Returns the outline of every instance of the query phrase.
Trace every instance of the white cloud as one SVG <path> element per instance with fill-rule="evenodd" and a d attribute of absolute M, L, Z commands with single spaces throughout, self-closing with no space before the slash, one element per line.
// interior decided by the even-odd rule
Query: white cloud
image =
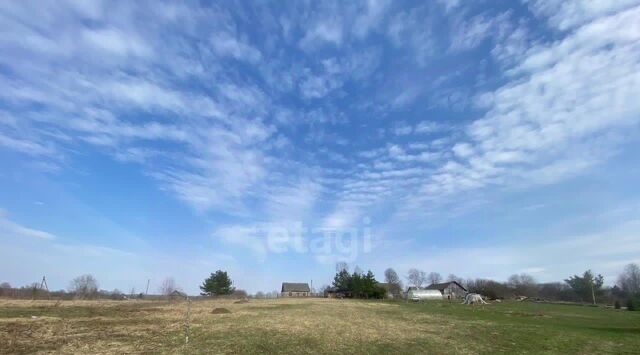
<path fill-rule="evenodd" d="M 304 81 L 300 83 L 300 90 L 304 98 L 321 98 L 327 95 L 328 93 L 337 88 L 342 84 L 338 81 L 330 77 L 322 76 L 317 76 L 309 75 Z"/>
<path fill-rule="evenodd" d="M 304 179 L 296 184 L 288 186 L 280 186 L 270 189 L 266 202 L 267 206 L 265 208 L 270 223 L 283 225 L 292 223 L 309 221 L 312 210 L 316 203 L 323 187 L 316 182 L 308 179 Z"/>
<path fill-rule="evenodd" d="M 16 138 L 10 137 L 0 133 L 0 145 L 10 149 L 31 155 L 46 155 L 48 156 L 53 155 L 57 152 L 53 146 L 45 146 L 31 140 L 27 140 Z"/>
<path fill-rule="evenodd" d="M 343 230 L 355 227 L 358 223 L 363 214 L 363 211 L 357 203 L 349 202 L 338 202 L 334 208 L 329 214 L 325 216 L 320 225 L 322 229 L 335 230 Z"/>
<path fill-rule="evenodd" d="M 105 51 L 118 55 L 129 55 L 145 57 L 149 57 L 153 52 L 149 46 L 140 39 L 135 37 L 130 34 L 126 34 L 117 29 L 110 28 L 97 30 L 89 29 L 83 31 L 82 36 L 90 45 Z"/>
<path fill-rule="evenodd" d="M 446 127 L 441 124 L 431 121 L 425 121 L 418 123 L 415 127 L 415 132 L 418 133 L 427 134 L 436 132 L 441 131 L 446 129 Z"/>
<path fill-rule="evenodd" d="M 6 212 L 0 209 L 0 233 L 3 237 L 12 238 L 32 238 L 49 240 L 57 238 L 56 236 L 50 233 L 43 231 L 26 227 L 10 220 L 6 216 Z"/>
<path fill-rule="evenodd" d="M 407 135 L 411 134 L 413 131 L 413 127 L 409 125 L 404 124 L 400 124 L 402 125 L 399 125 L 394 128 L 394 132 L 395 134 L 400 136 Z"/>
<path fill-rule="evenodd" d="M 463 158 L 466 158 L 472 155 L 474 151 L 472 146 L 466 143 L 458 143 L 453 146 L 452 150 L 456 156 Z"/>
<path fill-rule="evenodd" d="M 435 54 L 437 50 L 437 46 L 435 40 L 435 34 L 433 33 L 431 16 L 435 16 L 426 7 L 422 7 L 398 13 L 390 19 L 387 34 L 391 41 L 396 47 L 405 48 L 410 50 L 416 63 L 420 66 L 425 66 Z"/>
<path fill-rule="evenodd" d="M 414 200 L 436 199 L 440 196 L 495 184 L 502 185 L 523 179 L 535 183 L 552 183 L 581 172 L 608 157 L 619 142 L 609 133 L 637 126 L 640 112 L 640 104 L 633 98 L 640 95 L 640 62 L 635 54 L 640 48 L 640 31 L 636 20 L 640 15 L 640 7 L 592 22 L 564 38 L 550 45 L 541 44 L 531 48 L 513 72 L 513 81 L 490 93 L 486 101 L 488 110 L 484 117 L 471 123 L 466 131 L 470 139 L 469 143 L 454 145 L 453 152 L 463 159 L 461 164 L 447 163 L 439 168 L 423 187 L 421 195 Z"/>
<path fill-rule="evenodd" d="M 367 0 L 365 3 L 364 10 L 357 14 L 353 24 L 353 33 L 358 38 L 365 38 L 369 32 L 377 27 L 381 21 L 386 10 L 390 4 L 390 1 L 386 0 Z"/>
<path fill-rule="evenodd" d="M 491 36 L 495 28 L 495 23 L 500 21 L 499 18 L 488 18 L 482 15 L 478 15 L 468 20 L 453 24 L 453 30 L 450 47 L 451 50 L 468 50 L 477 47 L 482 41 Z"/>
<path fill-rule="evenodd" d="M 606 15 L 610 15 L 633 6 L 640 4 L 639 0 L 619 0 L 615 1 L 599 0 L 572 0 L 568 1 L 556 0 L 528 0 L 526 2 L 533 11 L 539 15 L 547 17 L 550 24 L 554 27 L 560 30 L 567 30 Z"/>
<path fill-rule="evenodd" d="M 255 253 L 259 258 L 265 258 L 267 250 L 264 238 L 258 236 L 258 229 L 255 227 L 251 227 L 230 225 L 219 228 L 213 232 L 213 236 L 230 245 L 237 245 L 248 249 Z"/>
<path fill-rule="evenodd" d="M 445 8 L 445 12 L 447 12 L 447 13 L 456 8 L 460 6 L 460 0 L 437 0 L 438 3 Z"/>
<path fill-rule="evenodd" d="M 229 56 L 235 59 L 255 63 L 261 60 L 262 56 L 260 51 L 243 41 L 240 41 L 229 33 L 221 32 L 213 35 L 211 41 L 214 51 L 221 56 Z"/>
<path fill-rule="evenodd" d="M 343 20 L 336 14 L 327 14 L 325 17 L 319 18 L 312 23 L 307 30 L 305 35 L 299 42 L 300 47 L 306 50 L 312 50 L 324 44 L 331 44 L 337 47 L 341 47 L 343 40 Z"/>

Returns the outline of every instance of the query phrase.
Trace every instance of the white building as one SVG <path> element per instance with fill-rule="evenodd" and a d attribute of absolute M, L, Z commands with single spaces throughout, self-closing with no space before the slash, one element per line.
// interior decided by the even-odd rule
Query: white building
<path fill-rule="evenodd" d="M 411 289 L 410 289 L 407 294 L 407 299 L 412 301 L 429 300 L 442 300 L 444 295 L 438 290 Z"/>

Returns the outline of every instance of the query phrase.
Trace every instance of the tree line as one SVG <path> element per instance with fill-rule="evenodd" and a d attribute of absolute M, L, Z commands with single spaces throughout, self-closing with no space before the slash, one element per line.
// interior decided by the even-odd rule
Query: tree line
<path fill-rule="evenodd" d="M 613 287 L 604 287 L 604 276 L 594 274 L 590 269 L 579 275 L 573 275 L 561 282 L 540 283 L 532 276 L 526 273 L 511 275 L 505 283 L 483 278 L 471 279 L 464 279 L 450 273 L 445 279 L 437 272 L 427 272 L 414 268 L 410 269 L 405 277 L 407 282 L 406 286 L 420 289 L 432 284 L 454 281 L 466 288 L 470 292 L 480 294 L 490 299 L 523 298 L 532 298 L 540 300 L 615 304 L 617 308 L 624 304 L 630 310 L 636 309 L 640 304 L 640 267 L 633 263 L 626 266 Z M 405 288 L 402 280 L 396 271 L 390 267 L 384 271 L 384 289 L 376 280 L 372 272 L 363 273 L 357 265 L 353 273 L 349 273 L 347 263 L 341 262 L 336 265 L 336 273 L 333 280 L 332 287 L 343 292 L 348 297 L 361 298 L 378 298 L 390 293 L 395 297 L 402 297 Z"/>
<path fill-rule="evenodd" d="M 25 286 L 17 288 L 12 287 L 7 281 L 0 284 L 0 297 L 23 298 L 39 299 L 43 298 L 52 297 L 58 299 L 106 299 L 119 300 L 132 298 L 136 298 L 173 297 L 187 296 L 176 282 L 174 278 L 170 277 L 165 278 L 157 289 L 156 293 L 151 295 L 147 294 L 147 290 L 137 293 L 134 287 L 127 293 L 117 289 L 110 291 L 100 289 L 98 280 L 92 274 L 84 274 L 73 279 L 66 290 L 49 291 L 44 287 L 42 283 L 35 282 Z M 230 295 L 240 297 L 247 297 L 247 293 L 232 286 L 233 282 L 226 271 L 218 270 L 207 277 L 200 286 L 201 296 L 225 296 Z"/>
<path fill-rule="evenodd" d="M 617 279 L 613 287 L 604 287 L 604 276 L 594 274 L 590 269 L 579 275 L 573 275 L 561 282 L 539 283 L 533 276 L 526 274 L 517 274 L 510 276 L 505 283 L 483 278 L 464 279 L 450 273 L 445 279 L 437 272 L 428 273 L 414 268 L 410 269 L 405 277 L 408 287 L 422 288 L 432 284 L 447 281 L 456 281 L 470 292 L 478 293 L 490 299 L 501 299 L 519 297 L 537 298 L 541 300 L 614 304 L 618 307 L 625 306 L 632 311 L 640 306 L 640 267 L 636 264 L 627 264 Z M 127 293 L 116 289 L 111 291 L 101 290 L 97 279 L 88 273 L 73 279 L 66 290 L 46 292 L 40 283 L 33 283 L 16 289 L 6 282 L 0 283 L 0 297 L 27 298 L 37 298 L 52 297 L 60 299 L 118 299 L 184 295 L 174 279 L 169 277 L 163 280 L 157 290 L 157 295 L 147 295 L 146 291 L 138 293 L 134 288 Z M 338 263 L 332 285 L 334 289 L 344 292 L 346 297 L 363 298 L 382 298 L 389 294 L 400 298 L 405 290 L 402 279 L 394 269 L 389 268 L 384 271 L 384 285 L 378 282 L 372 271 L 363 272 L 357 265 L 351 273 L 346 263 Z M 200 286 L 202 297 L 225 296 L 248 297 L 247 292 L 234 288 L 232 280 L 226 271 L 218 270 L 209 275 Z M 257 298 L 278 297 L 279 293 L 275 291 L 269 293 L 259 292 L 253 296 Z"/>

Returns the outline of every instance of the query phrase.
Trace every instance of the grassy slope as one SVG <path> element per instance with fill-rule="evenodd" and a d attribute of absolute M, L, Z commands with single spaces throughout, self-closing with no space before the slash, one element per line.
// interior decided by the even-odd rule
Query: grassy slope
<path fill-rule="evenodd" d="M 190 345 L 184 349 L 183 325 L 186 303 L 170 304 L 155 302 L 69 302 L 53 307 L 53 303 L 21 301 L 0 301 L 0 344 L 8 344 L 0 352 L 23 352 L 46 351 L 81 352 L 260 353 L 313 353 L 344 352 L 385 353 L 389 352 L 472 353 L 637 353 L 640 348 L 640 313 L 588 307 L 509 302 L 478 307 L 465 306 L 455 303 L 428 302 L 420 304 L 366 301 L 312 300 L 293 300 L 253 301 L 247 304 L 235 304 L 230 301 L 193 302 Z M 232 314 L 213 315 L 209 312 L 216 307 L 227 307 Z"/>
<path fill-rule="evenodd" d="M 540 304 L 524 302 L 508 302 L 473 308 L 457 304 L 434 303 L 406 305 L 406 309 L 417 310 L 452 319 L 458 324 L 464 325 L 471 337 L 471 341 L 477 345 L 479 351 L 513 353 L 514 351 L 532 353 L 640 353 L 640 313 L 584 306 Z M 473 328 L 477 329 L 474 335 Z"/>

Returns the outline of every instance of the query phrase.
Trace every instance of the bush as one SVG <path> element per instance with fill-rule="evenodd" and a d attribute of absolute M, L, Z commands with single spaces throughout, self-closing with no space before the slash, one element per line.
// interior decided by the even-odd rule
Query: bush
<path fill-rule="evenodd" d="M 621 306 L 619 300 L 616 300 L 614 304 L 614 308 L 617 309 L 621 309 Z"/>
<path fill-rule="evenodd" d="M 635 301 L 632 299 L 628 299 L 627 304 L 627 310 L 631 311 L 635 311 L 637 309 L 637 305 Z"/>

